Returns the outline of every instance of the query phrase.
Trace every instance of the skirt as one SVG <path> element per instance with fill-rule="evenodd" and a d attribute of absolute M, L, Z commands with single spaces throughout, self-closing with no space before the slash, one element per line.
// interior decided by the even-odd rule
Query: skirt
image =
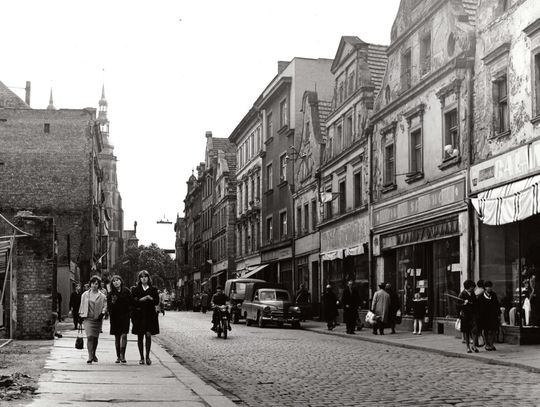
<path fill-rule="evenodd" d="M 85 332 L 87 337 L 98 337 L 101 331 L 102 327 L 102 321 L 100 320 L 95 320 L 85 319 L 83 323 L 84 324 Z"/>

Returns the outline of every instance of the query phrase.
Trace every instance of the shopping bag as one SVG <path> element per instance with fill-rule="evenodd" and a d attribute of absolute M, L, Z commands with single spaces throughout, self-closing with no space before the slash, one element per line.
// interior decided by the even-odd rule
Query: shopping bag
<path fill-rule="evenodd" d="M 82 334 L 82 326 L 80 323 L 78 326 L 78 331 L 75 344 L 75 348 L 78 349 L 83 349 L 84 347 L 84 342 Z"/>
<path fill-rule="evenodd" d="M 372 311 L 368 311 L 367 315 L 366 313 L 365 321 L 367 325 L 371 326 L 377 323 L 377 321 L 378 317 Z"/>
<path fill-rule="evenodd" d="M 461 329 L 461 319 L 459 318 L 457 318 L 455 322 L 455 327 L 456 331 L 460 331 Z"/>

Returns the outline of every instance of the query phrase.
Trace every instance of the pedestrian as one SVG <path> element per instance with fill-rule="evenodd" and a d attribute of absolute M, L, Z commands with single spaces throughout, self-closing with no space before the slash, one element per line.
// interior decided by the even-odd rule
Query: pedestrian
<path fill-rule="evenodd" d="M 390 294 L 384 290 L 386 284 L 382 282 L 379 286 L 379 290 L 375 292 L 373 297 L 371 311 L 375 314 L 377 318 L 377 322 L 373 326 L 373 334 L 377 335 L 377 330 L 380 335 L 384 335 L 384 330 L 385 326 L 389 325 L 390 317 Z"/>
<path fill-rule="evenodd" d="M 115 346 L 117 358 L 116 363 L 126 363 L 125 355 L 127 343 L 127 334 L 129 333 L 130 319 L 130 312 L 132 300 L 130 290 L 126 287 L 124 285 L 122 278 L 118 275 L 114 275 L 111 280 L 111 288 L 107 298 L 107 302 L 110 318 L 110 334 L 115 336 Z"/>
<path fill-rule="evenodd" d="M 132 334 L 137 335 L 140 358 L 139 364 L 151 364 L 150 354 L 151 346 L 151 336 L 159 333 L 159 327 L 158 314 L 155 307 L 159 304 L 159 297 L 157 289 L 153 287 L 149 273 L 145 270 L 141 270 L 138 274 L 138 281 L 137 285 L 131 288 L 132 299 L 133 303 L 132 322 Z M 146 352 L 146 360 L 145 358 L 144 349 Z"/>
<path fill-rule="evenodd" d="M 324 314 L 327 324 L 328 330 L 332 330 L 336 326 L 335 323 L 336 317 L 338 313 L 338 304 L 339 302 L 336 295 L 332 289 L 332 285 L 327 285 L 325 292 L 322 297 L 324 310 Z"/>
<path fill-rule="evenodd" d="M 57 307 L 58 317 L 58 321 L 62 322 L 63 321 L 62 314 L 62 296 L 60 292 L 58 290 L 57 292 Z"/>
<path fill-rule="evenodd" d="M 346 334 L 355 334 L 356 322 L 358 317 L 359 295 L 358 291 L 354 285 L 354 281 L 351 279 L 348 280 L 347 285 L 342 294 L 341 303 L 343 304 L 344 312 L 344 318 L 346 325 Z"/>
<path fill-rule="evenodd" d="M 201 310 L 204 315 L 207 311 L 209 303 L 209 296 L 207 291 L 206 290 L 202 292 L 200 297 L 201 309 Z"/>
<path fill-rule="evenodd" d="M 80 322 L 79 313 L 82 292 L 81 291 L 81 284 L 77 283 L 75 287 L 75 291 L 71 293 L 69 303 L 69 309 L 71 313 L 73 319 L 74 329 L 78 329 L 78 326 Z"/>
<path fill-rule="evenodd" d="M 83 322 L 87 340 L 88 358 L 87 363 L 98 362 L 96 355 L 99 337 L 101 330 L 103 318 L 107 309 L 107 297 L 99 290 L 102 283 L 100 276 L 91 276 L 89 283 L 89 290 L 84 292 L 81 296 L 81 302 L 79 310 L 79 315 Z"/>
<path fill-rule="evenodd" d="M 476 331 L 477 313 L 477 305 L 476 296 L 474 295 L 475 283 L 471 280 L 467 280 L 463 283 L 464 289 L 458 296 L 462 302 L 459 307 L 460 309 L 460 329 L 463 334 L 467 349 L 467 353 L 475 352 L 479 352 L 477 347 L 475 346 L 474 335 Z"/>
<path fill-rule="evenodd" d="M 484 346 L 485 343 L 484 334 L 480 326 L 479 314 L 476 313 L 477 320 L 475 321 L 474 330 L 473 335 L 474 333 L 474 346 L 479 347 Z M 474 290 L 474 294 L 477 300 L 485 291 L 484 286 L 484 279 L 479 279 L 476 284 L 476 286 Z M 479 339 L 482 339 L 482 342 L 480 343 Z"/>
<path fill-rule="evenodd" d="M 295 301 L 296 303 L 299 307 L 301 311 L 302 316 L 302 320 L 305 321 L 307 316 L 309 307 L 310 307 L 309 302 L 310 304 L 310 294 L 305 285 L 306 284 L 300 284 L 300 286 L 296 293 L 295 297 Z"/>
<path fill-rule="evenodd" d="M 488 280 L 484 282 L 484 290 L 481 295 L 477 297 L 478 303 L 478 312 L 479 330 L 484 333 L 486 351 L 495 351 L 496 349 L 494 345 L 495 339 L 500 323 L 500 314 L 501 314 L 499 302 L 496 294 L 493 290 L 493 283 Z"/>
<path fill-rule="evenodd" d="M 397 321 L 397 314 L 399 310 L 400 312 L 401 306 L 399 297 L 397 293 L 392 287 L 390 283 L 386 283 L 385 287 L 385 291 L 390 295 L 390 305 L 389 322 L 389 326 L 391 329 L 391 334 L 396 334 L 395 328 Z"/>
<path fill-rule="evenodd" d="M 423 323 L 426 313 L 426 303 L 425 299 L 421 297 L 420 293 L 415 293 L 414 298 L 412 303 L 413 313 L 413 334 L 418 335 L 422 334 Z"/>
<path fill-rule="evenodd" d="M 159 312 L 161 312 L 164 317 L 165 314 L 165 303 L 166 293 L 163 291 L 158 291 L 159 297 Z"/>

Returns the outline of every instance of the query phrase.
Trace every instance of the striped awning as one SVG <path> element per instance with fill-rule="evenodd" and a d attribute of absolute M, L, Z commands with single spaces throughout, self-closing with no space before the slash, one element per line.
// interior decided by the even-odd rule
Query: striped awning
<path fill-rule="evenodd" d="M 337 250 L 324 252 L 320 254 L 322 262 L 323 261 L 332 261 L 338 259 L 343 259 L 343 249 L 342 249 Z"/>
<path fill-rule="evenodd" d="M 515 222 L 523 220 L 536 214 L 540 213 L 540 196 L 539 191 L 540 175 L 531 177 L 488 190 L 479 194 L 477 198 L 472 198 L 471 202 L 478 214 L 480 219 L 484 224 L 491 225 L 501 225 Z"/>

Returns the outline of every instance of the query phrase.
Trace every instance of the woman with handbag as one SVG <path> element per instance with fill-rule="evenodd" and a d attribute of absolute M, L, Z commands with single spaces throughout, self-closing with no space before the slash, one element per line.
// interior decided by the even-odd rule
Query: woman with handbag
<path fill-rule="evenodd" d="M 79 317 L 83 322 L 87 340 L 88 358 L 87 363 L 98 362 L 98 358 L 96 356 L 96 352 L 98 344 L 99 335 L 102 327 L 102 321 L 107 309 L 107 299 L 101 292 L 99 289 L 101 286 L 101 278 L 98 276 L 92 276 L 89 282 L 90 289 L 84 292 L 81 297 L 81 304 L 79 310 Z"/>
<path fill-rule="evenodd" d="M 459 305 L 460 313 L 461 325 L 460 329 L 463 334 L 467 349 L 467 353 L 475 352 L 478 353 L 479 351 L 475 345 L 474 334 L 477 330 L 476 323 L 478 319 L 477 316 L 477 305 L 476 296 L 474 295 L 475 283 L 471 280 L 467 280 L 463 283 L 464 289 L 457 297 L 463 302 Z"/>
<path fill-rule="evenodd" d="M 115 336 L 115 344 L 117 359 L 115 363 L 126 363 L 125 354 L 127 343 L 127 335 L 129 331 L 130 319 L 131 293 L 129 289 L 125 287 L 122 279 L 119 275 L 114 275 L 111 280 L 111 289 L 107 297 L 107 301 L 110 318 L 110 334 Z"/>
<path fill-rule="evenodd" d="M 150 354 L 151 346 L 151 336 L 159 333 L 159 329 L 158 314 L 155 307 L 159 304 L 159 295 L 157 289 L 153 287 L 149 273 L 145 270 L 141 270 L 138 274 L 138 284 L 131 289 L 133 307 L 132 318 L 132 333 L 138 336 L 138 347 L 140 355 L 140 359 L 139 364 L 151 364 Z M 146 360 L 144 353 L 144 349 L 146 352 Z"/>

